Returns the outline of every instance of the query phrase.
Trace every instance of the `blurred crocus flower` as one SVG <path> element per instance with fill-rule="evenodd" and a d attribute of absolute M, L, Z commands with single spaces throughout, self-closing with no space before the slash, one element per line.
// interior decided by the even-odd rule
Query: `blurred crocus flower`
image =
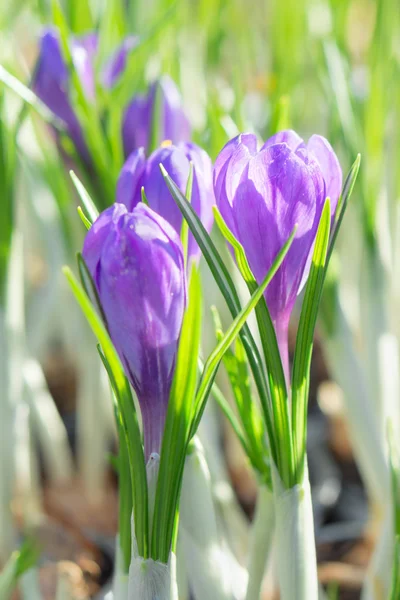
<path fill-rule="evenodd" d="M 116 201 L 125 204 L 130 211 L 141 201 L 141 190 L 143 186 L 150 207 L 167 220 L 179 235 L 182 227 L 182 216 L 169 191 L 159 167 L 161 162 L 170 176 L 185 195 L 190 169 L 190 162 L 193 162 L 193 180 L 191 200 L 192 205 L 207 231 L 211 230 L 213 219 L 212 207 L 215 202 L 212 181 L 212 163 L 207 153 L 195 144 L 182 142 L 177 145 L 166 144 L 154 151 L 147 160 L 143 148 L 138 149 L 131 154 L 122 169 L 117 184 Z M 188 254 L 189 259 L 197 262 L 200 258 L 200 251 L 191 233 L 189 237 Z"/>
<path fill-rule="evenodd" d="M 327 140 L 314 134 L 306 144 L 294 131 L 289 130 L 278 133 L 272 137 L 258 150 L 257 139 L 253 134 L 242 134 L 227 143 L 217 158 L 214 169 L 214 190 L 217 204 L 227 224 L 244 248 L 251 268 L 258 282 L 262 281 L 277 254 L 297 224 L 297 229 L 295 238 L 287 255 L 265 292 L 266 300 L 275 328 L 285 370 L 288 378 L 288 329 L 289 321 L 296 299 L 308 276 L 313 246 L 325 198 L 330 196 L 333 218 L 342 187 L 342 173 L 337 157 Z"/>
<path fill-rule="evenodd" d="M 160 453 L 160 448 L 170 390 L 174 371 L 177 349 L 186 302 L 186 279 L 182 247 L 179 236 L 166 221 L 143 203 L 138 204 L 130 213 L 124 205 L 116 203 L 101 214 L 87 233 L 83 250 L 83 256 L 95 283 L 106 321 L 109 333 L 139 400 L 143 423 L 146 461 L 152 452 Z"/>
<path fill-rule="evenodd" d="M 39 54 L 32 83 L 32 88 L 36 94 L 64 124 L 78 152 L 84 159 L 88 161 L 88 152 L 77 116 L 74 111 L 69 98 L 69 73 L 62 54 L 59 34 L 57 28 L 47 28 L 41 38 Z M 86 98 L 91 102 L 95 102 L 95 63 L 98 52 L 98 36 L 94 33 L 89 33 L 79 37 L 73 38 L 70 43 L 70 50 L 73 62 Z M 137 43 L 137 39 L 133 37 L 127 37 L 106 64 L 100 76 L 101 84 L 106 88 L 111 88 L 116 82 L 125 69 L 128 54 Z"/>
<path fill-rule="evenodd" d="M 126 109 L 123 122 L 123 139 L 125 156 L 129 155 L 132 151 L 143 146 L 147 152 L 151 150 L 150 146 L 152 139 L 153 127 L 157 128 L 157 134 L 156 146 L 164 140 L 170 140 L 174 143 L 189 141 L 191 133 L 191 128 L 182 106 L 182 101 L 179 91 L 172 79 L 167 76 L 164 76 L 151 85 L 147 94 L 136 96 Z"/>

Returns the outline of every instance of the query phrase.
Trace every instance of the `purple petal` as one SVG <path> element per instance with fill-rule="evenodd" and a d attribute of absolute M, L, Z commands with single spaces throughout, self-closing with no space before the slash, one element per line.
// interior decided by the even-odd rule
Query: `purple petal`
<path fill-rule="evenodd" d="M 179 237 L 169 224 L 141 202 L 130 214 L 125 207 L 117 204 L 103 213 L 89 231 L 85 241 L 83 255 L 95 281 L 111 337 L 138 397 L 143 418 L 146 456 L 153 452 L 159 452 L 167 405 L 174 371 L 177 348 L 186 302 L 186 282 L 184 270 L 182 248 Z"/>
<path fill-rule="evenodd" d="M 278 132 L 267 140 L 260 150 L 262 150 L 266 148 L 275 144 L 282 143 L 286 143 L 292 151 L 296 151 L 298 147 L 304 143 L 302 139 L 295 131 L 291 130 L 285 130 Z"/>
<path fill-rule="evenodd" d="M 326 196 L 330 198 L 331 202 L 331 214 L 334 216 L 342 188 L 342 171 L 337 157 L 330 144 L 324 137 L 317 135 L 313 135 L 309 140 L 307 144 L 307 150 L 317 161 L 325 181 L 326 191 Z"/>
<path fill-rule="evenodd" d="M 287 240 L 295 225 L 297 225 L 296 237 L 282 265 L 267 288 L 266 297 L 272 318 L 276 322 L 280 319 L 288 320 L 301 284 L 307 261 L 314 239 L 324 197 L 324 184 L 321 173 L 315 160 L 308 164 L 293 152 L 286 142 L 265 147 L 258 153 L 253 152 L 256 144 L 252 144 L 250 153 L 248 144 L 239 144 L 236 138 L 232 143 L 234 149 L 226 159 L 217 157 L 214 181 L 218 206 L 233 232 L 244 247 L 251 268 L 258 282 L 262 280 L 282 246 Z"/>
<path fill-rule="evenodd" d="M 144 187 L 147 199 L 151 208 L 169 222 L 178 234 L 180 233 L 182 221 L 182 216 L 169 191 L 159 167 L 161 162 L 170 176 L 184 194 L 186 187 L 189 174 L 189 162 L 184 152 L 179 148 L 175 146 L 167 146 L 159 149 L 152 153 L 148 160 L 140 183 L 140 187 Z"/>
<path fill-rule="evenodd" d="M 177 87 L 170 78 L 164 77 L 160 81 L 153 84 L 146 95 L 137 95 L 128 106 L 125 111 L 122 130 L 125 154 L 127 155 L 133 150 L 142 146 L 148 151 L 151 139 L 155 107 L 156 93 L 160 93 L 161 121 L 159 125 L 159 143 L 165 140 L 169 140 L 173 143 L 190 140 L 190 128 L 189 123 L 183 111 L 181 98 Z"/>
<path fill-rule="evenodd" d="M 79 153 L 86 159 L 88 159 L 88 151 L 82 135 L 81 127 L 69 101 L 68 94 L 68 89 L 69 85 L 67 69 L 62 56 L 58 33 L 55 29 L 49 28 L 44 33 L 41 39 L 39 55 L 32 83 L 32 88 L 36 94 L 48 107 L 56 116 L 64 122 L 69 134 L 75 145 Z"/>
<path fill-rule="evenodd" d="M 102 73 L 102 83 L 105 88 L 112 88 L 126 68 L 128 54 L 137 46 L 139 39 L 137 36 L 128 36 L 123 42 L 105 66 Z"/>
<path fill-rule="evenodd" d="M 90 33 L 73 39 L 71 43 L 71 52 L 75 68 L 83 87 L 86 96 L 92 103 L 95 99 L 95 79 L 94 66 L 98 48 L 98 36 L 94 33 Z"/>
<path fill-rule="evenodd" d="M 121 171 L 117 182 L 116 195 L 116 202 L 123 204 L 131 211 L 141 199 L 141 187 L 139 187 L 140 181 L 145 167 L 146 161 L 145 153 L 143 148 L 140 148 L 130 154 Z"/>

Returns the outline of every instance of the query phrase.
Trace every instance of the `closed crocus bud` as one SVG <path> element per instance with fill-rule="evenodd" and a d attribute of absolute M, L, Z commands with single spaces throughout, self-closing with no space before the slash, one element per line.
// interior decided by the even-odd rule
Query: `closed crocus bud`
<path fill-rule="evenodd" d="M 191 200 L 192 205 L 207 231 L 211 230 L 213 219 L 212 207 L 215 202 L 212 183 L 212 164 L 210 158 L 204 150 L 192 143 L 181 143 L 177 145 L 167 144 L 153 152 L 146 161 L 143 148 L 133 152 L 126 162 L 121 172 L 117 185 L 117 195 L 116 200 L 126 205 L 130 210 L 141 201 L 141 190 L 143 186 L 150 207 L 167 220 L 180 235 L 182 224 L 182 215 L 171 195 L 160 169 L 160 162 L 179 188 L 185 195 L 190 169 L 190 162 L 193 162 L 193 180 Z M 201 253 L 191 233 L 189 237 L 188 258 L 197 262 L 200 258 Z"/>
<path fill-rule="evenodd" d="M 125 112 L 122 130 L 125 156 L 129 155 L 132 151 L 140 147 L 144 147 L 146 151 L 150 151 L 153 127 L 157 127 L 158 135 L 157 145 L 164 140 L 170 140 L 174 143 L 190 140 L 191 127 L 183 109 L 181 96 L 173 80 L 165 76 L 158 81 L 152 84 L 146 95 L 137 95 L 128 106 Z M 157 117 L 161 120 L 158 124 L 153 122 Z"/>
<path fill-rule="evenodd" d="M 161 444 L 169 395 L 174 372 L 178 344 L 186 302 L 186 280 L 182 247 L 179 236 L 166 221 L 143 203 L 138 204 L 130 213 L 124 205 L 116 203 L 101 214 L 87 233 L 83 250 L 83 256 L 94 281 L 105 317 L 107 328 L 129 379 L 137 394 L 142 415 L 146 461 L 153 452 L 160 453 Z"/>
<path fill-rule="evenodd" d="M 62 54 L 59 34 L 57 28 L 47 28 L 41 38 L 39 54 L 32 83 L 32 88 L 36 94 L 63 123 L 77 150 L 84 160 L 88 160 L 89 156 L 86 144 L 84 140 L 80 124 L 69 100 L 69 73 Z M 95 63 L 98 51 L 98 36 L 94 33 L 89 33 L 82 36 L 71 39 L 70 48 L 72 59 L 86 98 L 91 102 L 95 101 L 96 86 L 95 79 Z M 136 38 L 130 37 L 125 40 L 106 64 L 100 78 L 104 88 L 109 88 L 114 85 L 125 68 L 127 55 L 137 42 Z"/>
<path fill-rule="evenodd" d="M 243 134 L 228 142 L 217 158 L 214 169 L 214 189 L 217 205 L 229 227 L 244 248 L 251 268 L 258 282 L 262 281 L 277 254 L 289 237 L 295 225 L 297 225 L 295 238 L 282 264 L 266 290 L 265 297 L 275 328 L 287 379 L 289 374 L 288 355 L 288 328 L 290 316 L 298 294 L 307 279 L 313 246 L 325 198 L 329 195 L 331 199 L 332 215 L 334 215 L 341 188 L 342 174 L 337 158 L 328 142 L 320 136 L 312 136 L 307 145 L 293 131 L 284 131 L 269 139 L 259 151 L 256 137 L 251 134 Z"/>

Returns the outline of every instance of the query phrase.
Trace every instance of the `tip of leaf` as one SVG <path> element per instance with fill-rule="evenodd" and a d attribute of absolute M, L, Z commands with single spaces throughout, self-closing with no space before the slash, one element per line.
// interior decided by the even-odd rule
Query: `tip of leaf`
<path fill-rule="evenodd" d="M 168 173 L 162 164 L 163 163 L 159 163 L 159 165 L 161 172 L 163 176 L 164 177 L 168 177 Z"/>

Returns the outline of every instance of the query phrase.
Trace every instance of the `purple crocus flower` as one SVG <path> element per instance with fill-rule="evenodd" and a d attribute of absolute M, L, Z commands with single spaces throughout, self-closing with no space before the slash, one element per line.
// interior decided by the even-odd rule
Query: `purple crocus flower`
<path fill-rule="evenodd" d="M 193 181 L 191 203 L 207 231 L 211 230 L 213 219 L 212 206 L 215 202 L 214 198 L 212 180 L 212 163 L 206 152 L 195 144 L 183 142 L 177 145 L 165 145 L 153 152 L 147 160 L 143 148 L 138 149 L 130 155 L 121 172 L 117 184 L 116 201 L 125 204 L 130 211 L 141 201 L 141 190 L 143 186 L 150 206 L 170 223 L 179 235 L 182 224 L 182 216 L 169 191 L 159 167 L 160 163 L 164 166 L 168 173 L 183 193 L 185 193 L 190 169 L 190 160 L 193 164 Z M 200 251 L 191 233 L 189 237 L 188 258 L 197 262 L 200 258 Z"/>
<path fill-rule="evenodd" d="M 41 38 L 40 51 L 32 83 L 32 87 L 35 93 L 64 124 L 78 152 L 87 163 L 89 160 L 89 154 L 78 119 L 69 100 L 69 74 L 62 53 L 58 30 L 54 28 L 47 28 Z M 90 102 L 95 102 L 95 62 L 98 51 L 98 35 L 92 32 L 82 36 L 73 38 L 70 43 L 71 56 L 85 95 Z M 137 39 L 129 36 L 121 45 L 105 66 L 100 79 L 105 89 L 114 85 L 125 68 L 128 53 L 137 44 Z"/>
<path fill-rule="evenodd" d="M 191 131 L 189 122 L 183 110 L 181 97 L 175 84 L 171 78 L 164 76 L 151 85 L 147 95 L 137 95 L 128 106 L 125 112 L 122 130 L 125 156 L 129 155 L 132 151 L 140 147 L 144 147 L 146 151 L 150 151 L 151 135 L 156 106 L 156 95 L 160 94 L 158 99 L 160 109 L 159 138 L 156 143 L 160 143 L 167 139 L 175 143 L 189 140 Z"/>
<path fill-rule="evenodd" d="M 258 150 L 256 137 L 251 134 L 242 134 L 227 143 L 217 158 L 214 169 L 214 190 L 217 204 L 227 224 L 244 248 L 251 268 L 257 281 L 261 282 L 279 251 L 288 238 L 295 225 L 297 230 L 292 246 L 264 294 L 275 328 L 287 379 L 289 382 L 288 347 L 288 328 L 290 316 L 297 296 L 308 277 L 313 246 L 325 198 L 329 196 L 331 200 L 332 216 L 335 212 L 342 186 L 342 172 L 337 158 L 328 141 L 317 135 L 312 136 L 307 144 L 293 131 L 282 131 L 271 138 Z"/>
<path fill-rule="evenodd" d="M 166 412 L 174 370 L 178 344 L 186 302 L 186 279 L 182 247 L 179 236 L 166 221 L 143 203 L 138 204 L 130 213 L 124 205 L 116 203 L 101 214 L 87 233 L 83 250 L 83 256 L 95 283 L 105 317 L 109 333 L 125 369 L 127 375 L 137 394 L 142 414 L 146 460 L 153 451 L 159 453 L 164 427 Z"/>

